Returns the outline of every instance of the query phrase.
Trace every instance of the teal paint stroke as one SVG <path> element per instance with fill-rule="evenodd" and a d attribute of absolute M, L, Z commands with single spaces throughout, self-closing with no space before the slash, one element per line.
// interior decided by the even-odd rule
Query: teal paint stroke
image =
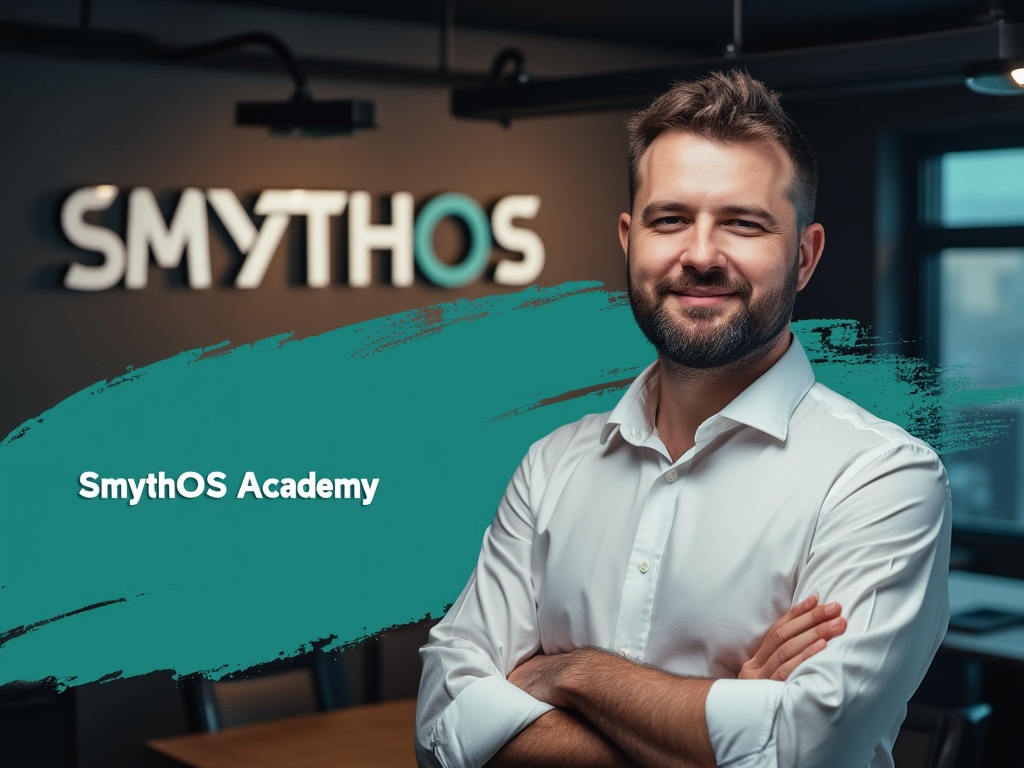
<path fill-rule="evenodd" d="M 1007 432 L 1012 420 L 1010 416 L 993 408 L 1024 402 L 1024 386 L 989 390 L 979 388 L 958 366 L 932 366 L 920 359 L 884 351 L 886 347 L 854 320 L 809 320 L 792 323 L 792 328 L 805 348 L 819 382 L 848 397 L 876 415 L 898 424 L 930 445 L 942 455 L 993 443 Z"/>
<path fill-rule="evenodd" d="M 622 389 L 654 356 L 636 328 L 625 297 L 593 283 L 572 283 L 473 300 L 455 301 L 353 325 L 299 341 L 282 334 L 251 345 L 191 350 L 78 392 L 10 434 L 0 448 L 0 681 L 53 679 L 66 686 L 166 669 L 219 676 L 318 646 L 342 647 L 396 625 L 440 614 L 462 589 L 502 490 L 529 444 L 561 424 L 613 406 Z M 793 324 L 822 381 L 947 450 L 997 439 L 1006 424 L 956 420 L 957 405 L 986 402 L 966 385 L 950 395 L 921 361 L 870 353 L 863 330 L 850 321 L 821 320 Z M 224 498 L 114 500 L 79 498 L 78 476 L 89 469 L 105 477 L 145 477 L 151 472 L 225 472 L 228 492 Z M 265 477 L 380 478 L 376 496 L 369 507 L 354 499 L 235 499 L 235 491 L 247 469 Z"/>

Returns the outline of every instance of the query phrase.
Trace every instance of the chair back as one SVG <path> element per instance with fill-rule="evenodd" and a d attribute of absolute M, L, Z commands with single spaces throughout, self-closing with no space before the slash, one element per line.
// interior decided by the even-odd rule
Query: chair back
<path fill-rule="evenodd" d="M 332 674 L 332 657 L 318 650 L 300 657 L 272 664 L 228 678 L 216 681 L 201 677 L 189 681 L 190 719 L 195 730 L 214 731 L 270 720 L 303 715 L 333 709 L 349 704 L 348 673 L 340 675 Z"/>
<path fill-rule="evenodd" d="M 984 724 L 991 712 L 991 707 L 986 704 L 978 704 L 954 710 L 947 710 L 911 702 L 892 752 L 895 768 L 976 768 L 980 763 L 983 740 L 982 735 Z"/>

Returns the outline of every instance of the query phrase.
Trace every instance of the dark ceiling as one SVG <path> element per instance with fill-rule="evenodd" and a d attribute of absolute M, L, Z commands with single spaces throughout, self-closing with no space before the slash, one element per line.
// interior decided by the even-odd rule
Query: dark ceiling
<path fill-rule="evenodd" d="M 733 37 L 733 0 L 517 0 L 498 2 L 494 0 L 447 0 L 451 5 L 456 30 L 461 26 L 569 36 L 595 40 L 653 44 L 677 49 L 685 56 L 719 56 Z M 868 40 L 967 27 L 991 20 L 995 16 L 1004 16 L 1010 21 L 1024 21 L 1024 0 L 1005 0 L 993 3 L 976 0 L 745 0 L 742 4 L 742 33 L 745 52 L 757 52 Z M 241 5 L 278 6 L 419 22 L 441 22 L 446 0 L 216 0 Z"/>
<path fill-rule="evenodd" d="M 626 108 L 643 104 L 674 81 L 700 76 L 713 68 L 740 66 L 789 99 L 812 98 L 825 94 L 961 85 L 990 78 L 1016 93 L 1006 73 L 1012 67 L 1024 67 L 1024 0 L 649 0 L 514 0 L 508 3 L 491 0 L 197 0 L 237 8 L 273 7 L 350 18 L 355 16 L 438 25 L 453 33 L 441 36 L 442 49 L 463 30 L 484 29 L 656 46 L 661 60 L 665 51 L 678 51 L 677 61 L 641 70 L 604 71 L 569 77 L 532 77 L 519 50 L 503 51 L 489 74 L 448 69 L 444 55 L 438 68 L 307 56 L 301 62 L 309 76 L 453 86 L 452 111 L 456 116 L 501 120 L 550 114 Z M 256 56 L 251 40 L 231 38 L 196 48 L 178 48 L 142 34 L 92 29 L 89 24 L 89 0 L 82 0 L 82 22 L 78 28 L 0 24 L 0 47 L 67 54 L 181 61 L 196 59 L 208 66 L 250 68 L 282 65 L 265 51 Z M 724 55 L 731 41 L 743 40 L 738 55 Z M 734 35 L 735 8 L 741 8 L 741 35 Z M 386 62 L 386 43 L 380 52 Z"/>

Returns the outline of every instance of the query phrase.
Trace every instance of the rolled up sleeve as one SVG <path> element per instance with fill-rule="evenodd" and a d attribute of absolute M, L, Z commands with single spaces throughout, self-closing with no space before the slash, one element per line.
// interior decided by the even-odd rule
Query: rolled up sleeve
<path fill-rule="evenodd" d="M 426 730 L 418 735 L 418 756 L 421 765 L 441 766 L 453 768 L 483 765 L 510 739 L 535 719 L 553 707 L 537 700 L 500 676 L 490 676 L 477 679 L 462 691 L 441 713 L 435 720 L 425 719 L 421 726 Z"/>

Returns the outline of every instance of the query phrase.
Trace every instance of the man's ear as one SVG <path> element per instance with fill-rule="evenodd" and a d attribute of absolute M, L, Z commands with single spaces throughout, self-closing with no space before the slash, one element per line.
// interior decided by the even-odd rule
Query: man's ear
<path fill-rule="evenodd" d="M 619 218 L 618 226 L 619 240 L 624 253 L 625 255 L 628 251 L 629 237 L 629 230 L 631 218 L 629 213 L 622 213 Z"/>
<path fill-rule="evenodd" d="M 808 283 L 821 257 L 824 246 L 824 229 L 822 225 L 817 223 L 813 223 L 804 228 L 800 242 L 797 291 L 802 290 Z"/>

